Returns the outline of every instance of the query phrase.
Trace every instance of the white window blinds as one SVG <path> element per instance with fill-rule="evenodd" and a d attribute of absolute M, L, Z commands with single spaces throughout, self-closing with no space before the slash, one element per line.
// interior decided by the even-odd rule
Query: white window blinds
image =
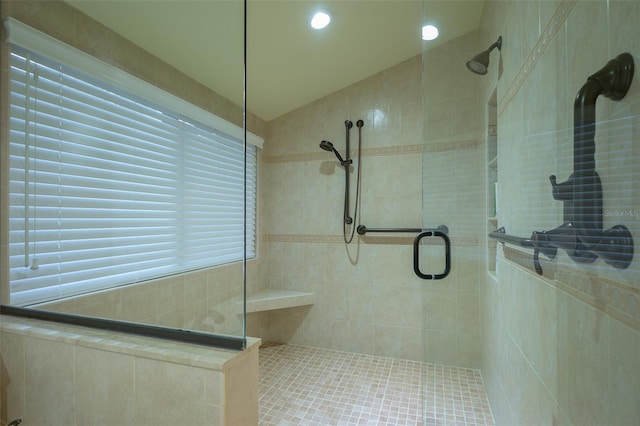
<path fill-rule="evenodd" d="M 243 144 L 241 139 L 197 121 L 167 105 L 158 105 L 113 84 L 17 45 L 12 45 L 10 83 L 10 261 L 11 304 L 25 305 L 240 260 L 246 257 L 255 257 L 256 199 L 256 146 Z"/>

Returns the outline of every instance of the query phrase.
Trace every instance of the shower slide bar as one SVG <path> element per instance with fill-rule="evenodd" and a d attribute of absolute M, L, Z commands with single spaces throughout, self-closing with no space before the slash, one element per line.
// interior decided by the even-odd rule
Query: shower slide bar
<path fill-rule="evenodd" d="M 359 225 L 357 229 L 358 235 L 364 235 L 369 232 L 372 233 L 418 233 L 413 244 L 413 263 L 414 273 L 422 279 L 429 280 L 439 280 L 444 278 L 450 273 L 451 265 L 451 257 L 450 240 L 447 235 L 449 231 L 447 226 L 441 225 L 436 228 L 368 228 L 363 225 Z M 420 266 L 420 262 L 419 249 L 421 240 L 427 237 L 437 237 L 442 238 L 445 244 L 445 270 L 439 274 L 426 274 L 421 271 Z"/>
<path fill-rule="evenodd" d="M 542 270 L 538 258 L 540 252 L 553 260 L 559 248 L 565 250 L 574 261 L 580 263 L 592 263 L 599 257 L 614 268 L 625 269 L 632 263 L 634 252 L 634 244 L 632 235 L 626 226 L 618 224 L 607 230 L 603 230 L 603 194 L 601 181 L 596 169 L 595 152 L 596 114 L 596 101 L 600 94 L 617 102 L 624 98 L 632 82 L 634 71 L 634 63 L 632 55 L 628 53 L 622 53 L 610 61 L 599 71 L 589 77 L 576 96 L 574 103 L 574 136 L 573 159 L 574 170 L 566 182 L 557 183 L 555 174 L 549 177 L 552 188 L 552 198 L 563 202 L 564 223 L 551 231 L 533 232 L 530 239 L 507 235 L 502 227 L 488 236 L 504 242 L 534 249 L 534 266 L 537 273 L 542 275 Z"/>

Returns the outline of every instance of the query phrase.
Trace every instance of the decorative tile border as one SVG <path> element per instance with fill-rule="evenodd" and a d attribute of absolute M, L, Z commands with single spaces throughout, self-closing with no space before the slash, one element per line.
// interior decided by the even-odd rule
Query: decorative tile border
<path fill-rule="evenodd" d="M 544 275 L 538 278 L 545 279 L 549 284 L 587 304 L 637 331 L 640 331 L 640 289 L 584 271 L 568 265 L 560 265 L 556 262 L 547 261 L 540 257 Z M 503 244 L 503 257 L 533 272 L 533 254 Z"/>
<path fill-rule="evenodd" d="M 262 240 L 265 242 L 299 243 L 330 243 L 328 244 L 344 243 L 343 236 L 333 235 L 311 235 L 289 234 L 266 234 L 262 236 Z"/>
<path fill-rule="evenodd" d="M 362 157 L 381 156 L 397 155 L 416 154 L 421 154 L 422 152 L 423 145 L 415 144 L 417 145 L 408 145 L 394 146 L 362 149 Z"/>
<path fill-rule="evenodd" d="M 425 152 L 441 152 L 462 150 L 471 149 L 475 149 L 481 146 L 481 142 L 478 140 L 461 140 L 459 141 L 449 141 L 434 143 L 428 143 L 424 145 Z"/>
<path fill-rule="evenodd" d="M 568 267 L 559 267 L 556 276 L 557 287 L 564 291 L 634 329 L 640 332 L 640 290 L 618 282 Z"/>
<path fill-rule="evenodd" d="M 392 146 L 387 147 L 367 148 L 362 150 L 362 157 L 388 156 L 395 155 L 421 154 L 424 152 L 443 152 L 477 148 L 482 144 L 477 140 L 462 140 L 458 141 L 454 141 L 420 144 Z M 288 154 L 272 156 L 262 155 L 261 160 L 265 163 L 271 164 L 280 163 L 317 161 L 327 160 L 327 153 L 320 152 L 306 153 Z"/>
<path fill-rule="evenodd" d="M 498 110 L 498 116 L 502 115 L 522 86 L 527 79 L 530 73 L 535 67 L 540 58 L 559 30 L 565 23 L 568 17 L 579 0 L 563 0 L 558 7 L 539 38 L 536 44 L 524 61 L 520 69 L 500 100 Z"/>

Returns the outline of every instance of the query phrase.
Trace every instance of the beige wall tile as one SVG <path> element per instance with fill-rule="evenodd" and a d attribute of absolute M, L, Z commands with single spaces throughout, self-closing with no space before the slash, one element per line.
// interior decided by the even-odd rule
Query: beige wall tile
<path fill-rule="evenodd" d="M 205 277 L 200 274 L 188 274 L 184 280 L 184 294 L 183 298 L 185 306 L 189 304 L 203 300 L 206 296 L 206 281 Z"/>
<path fill-rule="evenodd" d="M 480 343 L 480 336 L 476 334 L 457 333 L 456 352 L 455 365 L 468 368 L 475 368 L 481 364 Z"/>
<path fill-rule="evenodd" d="M 25 397 L 26 405 L 25 414 L 21 417 L 30 423 L 37 424 L 48 424 L 53 419 L 64 424 L 75 424 L 76 404 L 74 398 L 74 350 L 72 346 L 57 342 L 30 338 L 25 340 L 25 366 L 29 366 L 25 370 Z M 51 390 L 54 383 L 55 391 Z"/>
<path fill-rule="evenodd" d="M 329 318 L 327 322 L 328 326 L 327 327 L 329 334 L 329 339 L 330 347 L 336 350 L 344 351 L 348 351 L 351 345 L 350 336 L 350 324 L 348 321 L 339 319 L 333 319 Z"/>
<path fill-rule="evenodd" d="M 348 319 L 353 322 L 372 323 L 374 322 L 375 314 L 375 307 L 376 295 L 377 293 L 373 287 L 369 285 L 355 284 L 348 288 L 349 293 L 348 296 L 349 303 L 348 308 Z"/>
<path fill-rule="evenodd" d="M 422 328 L 413 328 L 403 327 L 401 330 L 401 358 L 411 360 L 423 362 L 425 358 L 425 348 Z M 473 342 L 477 345 L 477 342 Z"/>
<path fill-rule="evenodd" d="M 429 289 L 424 291 L 426 292 L 426 303 L 425 307 L 426 323 L 426 328 L 430 330 L 445 331 L 455 333 L 456 329 L 456 291 L 447 289 Z"/>
<path fill-rule="evenodd" d="M 171 277 L 173 278 L 160 280 L 157 284 L 157 312 L 160 314 L 168 311 L 172 311 L 184 304 L 184 294 L 185 290 L 182 278 L 178 277 Z"/>
<path fill-rule="evenodd" d="M 154 285 L 146 285 L 142 286 L 130 286 L 122 290 L 122 318 L 125 321 L 140 322 L 149 322 L 153 323 L 155 319 L 157 311 L 157 290 Z"/>
<path fill-rule="evenodd" d="M 478 292 L 473 290 L 457 290 L 456 303 L 457 321 L 456 328 L 459 333 L 478 335 L 479 333 L 479 301 Z"/>
<path fill-rule="evenodd" d="M 430 362 L 449 365 L 455 364 L 457 351 L 457 337 L 455 332 L 431 330 L 426 330 L 426 357 Z"/>
<path fill-rule="evenodd" d="M 88 425 L 129 425 L 133 423 L 135 409 L 134 404 L 135 383 L 134 378 L 134 369 L 135 361 L 133 357 L 85 348 L 76 348 L 75 353 L 75 395 L 77 407 L 76 420 L 77 424 Z"/>
<path fill-rule="evenodd" d="M 3 396 L 0 400 L 0 420 L 4 420 L 22 418 L 27 414 L 26 407 L 26 370 L 25 345 L 23 337 L 7 333 L 0 333 L 0 384 Z"/>
<path fill-rule="evenodd" d="M 253 425 L 258 424 L 258 358 L 259 356 L 257 343 L 225 366 L 224 377 L 224 424 L 229 426 L 238 425 Z M 216 377 L 204 377 L 207 379 L 217 382 Z M 207 423 L 211 422 L 208 417 Z M 214 409 L 212 414 L 215 415 Z"/>
<path fill-rule="evenodd" d="M 204 424 L 205 420 L 204 379 L 202 373 L 199 369 L 153 360 L 138 358 L 135 363 L 135 397 L 134 401 L 135 411 L 134 424 L 172 425 L 182 422 L 193 424 Z"/>
<path fill-rule="evenodd" d="M 607 323 L 609 339 L 608 360 L 608 386 L 611 391 L 609 421 L 613 424 L 632 424 L 640 419 L 640 379 L 640 375 L 633 372 L 640 372 L 640 334 L 612 319 L 607 319 Z"/>
<path fill-rule="evenodd" d="M 358 353 L 375 355 L 375 326 L 372 322 L 367 323 L 351 321 L 350 324 L 350 345 L 347 351 Z"/>
<path fill-rule="evenodd" d="M 608 387 L 608 365 L 607 361 L 609 342 L 609 335 L 607 325 L 607 320 L 604 314 L 573 299 L 568 297 L 565 318 L 560 317 L 559 322 L 564 329 L 559 336 L 566 337 L 565 343 L 560 347 L 560 355 L 563 359 L 563 366 L 567 368 L 566 382 L 562 383 L 559 392 L 561 406 L 565 406 L 572 421 L 577 424 L 602 424 L 608 421 L 610 413 L 610 391 Z"/>
<path fill-rule="evenodd" d="M 395 358 L 400 358 L 402 351 L 401 333 L 402 329 L 401 327 L 386 325 L 376 325 L 374 333 L 375 342 L 374 355 Z"/>

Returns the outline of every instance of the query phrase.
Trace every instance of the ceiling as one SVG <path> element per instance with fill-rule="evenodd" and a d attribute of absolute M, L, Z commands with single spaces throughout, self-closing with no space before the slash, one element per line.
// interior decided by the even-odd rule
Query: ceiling
<path fill-rule="evenodd" d="M 478 27 L 483 5 L 482 0 L 427 0 L 423 1 L 383 0 L 287 0 L 283 1 L 249 0 L 247 11 L 247 109 L 267 121 L 352 84 L 420 53 L 424 43 L 426 48 L 451 40 Z M 242 104 L 243 88 L 243 1 L 237 0 L 67 0 L 70 4 L 236 104 Z M 331 25 L 319 31 L 310 29 L 309 20 L 312 12 L 320 8 L 327 10 L 332 14 Z M 421 42 L 420 29 L 423 22 L 436 24 L 440 30 L 440 37 L 432 42 Z"/>

